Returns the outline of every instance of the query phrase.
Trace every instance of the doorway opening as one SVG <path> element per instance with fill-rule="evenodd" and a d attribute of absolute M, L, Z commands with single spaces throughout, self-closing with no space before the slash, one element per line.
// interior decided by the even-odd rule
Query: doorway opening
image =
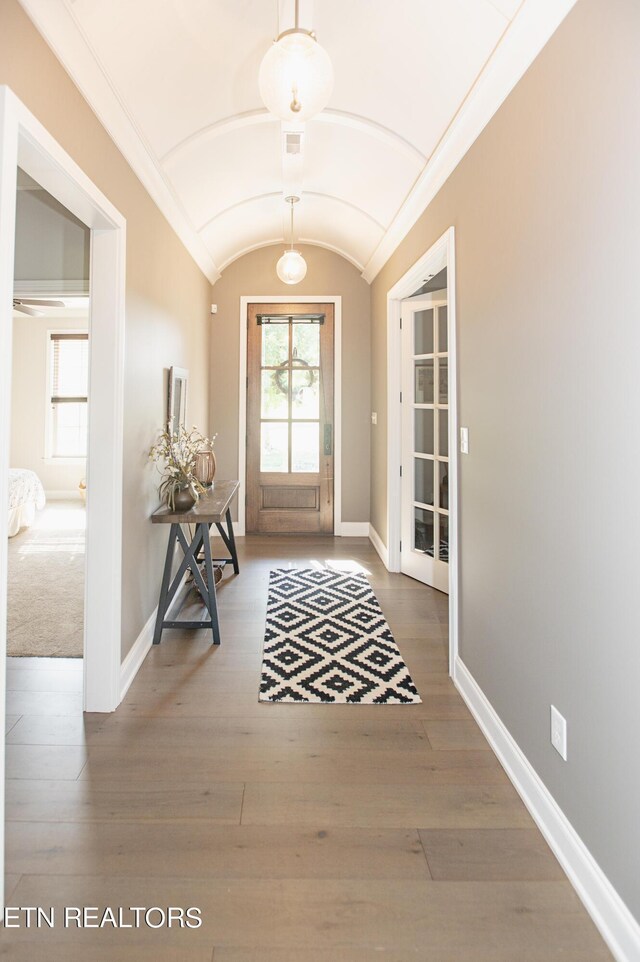
<path fill-rule="evenodd" d="M 457 368 L 456 363 L 455 286 L 455 236 L 453 226 L 416 262 L 388 293 L 388 320 L 387 337 L 388 359 L 388 459 L 387 492 L 388 523 L 387 538 L 389 570 L 404 573 L 449 595 L 449 662 L 451 674 L 457 656 L 458 628 Z"/>
<path fill-rule="evenodd" d="M 334 534 L 334 305 L 330 303 L 277 305 L 250 304 L 247 313 L 247 360 L 246 533 Z"/>
<path fill-rule="evenodd" d="M 82 660 L 84 653 L 84 622 L 86 497 L 89 390 L 89 349 L 90 230 L 22 169 L 17 170 L 13 319 L 13 338 L 9 480 L 9 517 L 7 614 L 7 645 L 9 690 L 34 689 L 34 678 L 27 679 L 24 670 L 73 670 L 75 690 L 82 694 Z"/>

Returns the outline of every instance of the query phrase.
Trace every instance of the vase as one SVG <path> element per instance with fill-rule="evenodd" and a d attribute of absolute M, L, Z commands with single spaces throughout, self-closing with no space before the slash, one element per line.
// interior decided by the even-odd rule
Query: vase
<path fill-rule="evenodd" d="M 196 503 L 196 498 L 189 487 L 185 487 L 175 491 L 173 498 L 174 510 L 180 512 L 185 512 L 190 510 Z"/>
<path fill-rule="evenodd" d="M 205 448 L 198 452 L 196 456 L 194 473 L 198 481 L 204 486 L 208 487 L 212 485 L 214 479 L 216 468 L 216 459 L 213 450 L 209 448 Z"/>

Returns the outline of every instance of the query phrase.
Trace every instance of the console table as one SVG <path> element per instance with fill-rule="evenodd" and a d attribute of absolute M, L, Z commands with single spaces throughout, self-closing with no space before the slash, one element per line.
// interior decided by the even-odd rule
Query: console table
<path fill-rule="evenodd" d="M 220 645 L 220 635 L 213 564 L 232 563 L 235 574 L 239 574 L 239 566 L 231 516 L 230 506 L 239 489 L 239 481 L 215 481 L 213 486 L 201 496 L 196 504 L 187 511 L 173 511 L 167 506 L 159 508 L 151 517 L 153 524 L 171 524 L 153 641 L 153 644 L 160 644 L 163 629 L 212 629 L 213 644 Z M 188 569 L 192 572 L 193 578 L 209 614 L 209 621 L 191 621 L 167 619 L 170 606 Z M 229 553 L 228 558 L 212 558 L 210 532 L 212 525 L 216 526 Z M 172 575 L 176 544 L 181 546 L 184 556 L 174 576 Z M 195 525 L 195 533 L 189 542 L 181 525 Z M 205 579 L 200 569 L 203 551 Z M 185 598 L 178 605 L 174 615 L 178 615 Z"/>

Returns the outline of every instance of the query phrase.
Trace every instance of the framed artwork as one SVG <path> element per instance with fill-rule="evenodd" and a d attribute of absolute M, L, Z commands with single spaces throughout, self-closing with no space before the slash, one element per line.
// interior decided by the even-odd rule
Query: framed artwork
<path fill-rule="evenodd" d="M 186 423 L 187 390 L 188 378 L 188 370 L 177 367 L 169 368 L 167 417 L 168 431 L 172 434 L 177 433 L 180 426 L 184 427 Z"/>

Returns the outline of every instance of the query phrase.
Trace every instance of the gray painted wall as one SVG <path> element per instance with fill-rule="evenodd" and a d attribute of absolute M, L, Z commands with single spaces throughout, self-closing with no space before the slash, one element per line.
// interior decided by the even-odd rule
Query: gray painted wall
<path fill-rule="evenodd" d="M 39 293 L 41 286 L 34 290 L 29 282 L 51 282 L 50 289 L 54 292 L 80 293 L 88 290 L 90 247 L 90 230 L 24 172 L 19 170 L 16 210 L 16 239 L 14 273 L 16 288 L 20 293 Z"/>
<path fill-rule="evenodd" d="M 461 424 L 470 427 L 470 456 L 461 456 L 461 655 L 509 730 L 631 910 L 640 918 L 640 749 L 640 632 L 639 628 L 640 458 L 636 440 L 640 421 L 640 283 L 640 4 L 635 0 L 580 0 L 372 285 L 373 406 L 379 413 L 379 425 L 372 429 L 372 518 L 382 537 L 386 531 L 386 291 L 452 223 L 456 230 Z M 568 761 L 564 763 L 549 743 L 549 707 L 552 702 L 568 719 Z"/>

